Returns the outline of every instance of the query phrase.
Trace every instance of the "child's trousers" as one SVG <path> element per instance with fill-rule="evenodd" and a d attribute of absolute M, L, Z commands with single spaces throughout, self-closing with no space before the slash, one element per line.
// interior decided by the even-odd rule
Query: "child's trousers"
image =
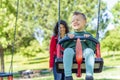
<path fill-rule="evenodd" d="M 72 68 L 73 60 L 75 53 L 75 51 L 71 48 L 67 48 L 64 50 L 63 59 L 64 69 L 65 73 L 64 71 L 65 75 L 65 77 L 70 76 L 72 76 Z M 86 71 L 86 75 L 89 76 L 93 76 L 94 64 L 95 59 L 94 56 L 94 51 L 90 48 L 86 48 L 83 52 L 83 56 L 85 59 Z"/>

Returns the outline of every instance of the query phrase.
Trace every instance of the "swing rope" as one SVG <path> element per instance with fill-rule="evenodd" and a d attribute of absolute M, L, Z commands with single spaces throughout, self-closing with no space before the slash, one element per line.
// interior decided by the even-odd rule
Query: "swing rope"
<path fill-rule="evenodd" d="M 97 68 L 94 68 L 94 73 L 98 73 L 102 72 L 103 64 L 104 64 L 103 60 L 100 55 L 100 45 L 99 47 L 100 44 L 98 40 L 99 38 L 99 33 L 98 32 L 99 28 L 99 24 L 100 10 L 100 0 L 98 2 L 98 20 L 97 27 L 96 36 L 97 40 L 93 38 L 94 39 L 87 39 L 94 42 L 98 45 L 96 47 L 96 51 L 95 66 Z M 80 56 L 82 52 L 78 53 L 79 54 L 75 53 L 78 55 L 75 55 L 79 57 L 76 59 L 78 61 L 75 61 L 72 63 L 76 65 L 76 62 L 79 64 L 77 69 L 77 66 L 76 69 L 73 65 L 72 72 L 73 73 L 77 73 L 77 77 L 80 77 L 81 75 L 81 73 L 85 73 L 86 69 L 87 68 L 79 66 L 80 64 L 85 65 L 85 60 L 82 61 L 82 56 Z M 58 64 L 63 64 L 63 59 L 61 59 L 62 57 L 60 51 L 60 44 L 68 40 L 70 40 L 66 38 L 62 40 L 58 43 L 57 50 L 57 57 L 58 59 L 56 61 L 57 72 L 60 73 L 64 73 L 64 67 L 63 65 L 61 69 L 61 65 Z M 60 0 L 59 0 L 58 5 L 58 19 L 59 21 L 60 22 Z M 76 52 L 78 50 L 83 51 L 79 49 L 81 48 L 76 47 Z M 76 45 L 80 45 L 80 43 L 76 43 Z M 82 39 L 85 39 L 81 37 L 79 37 Z M 76 42 L 81 42 L 79 40 Z M 60 33 L 60 32 L 61 31 L 57 32 Z M 77 38 L 76 36 L 75 40 Z M 75 1 L 77 0 L 73 0 Z M 59 25 L 61 24 L 59 23 Z M 81 72 L 80 70 L 81 68 Z M 58 36 L 59 38 L 59 35 Z M 99 66 L 96 66 L 97 65 Z"/>
<path fill-rule="evenodd" d="M 58 0 L 58 42 L 60 39 L 60 0 Z"/>
<path fill-rule="evenodd" d="M 19 0 L 17 0 L 17 5 L 16 18 L 14 29 L 14 33 L 13 37 L 14 37 L 12 45 L 12 53 L 11 51 L 12 55 L 11 58 L 11 62 L 9 70 L 9 73 L 12 73 L 13 71 L 13 59 L 15 48 L 16 35 L 16 29 L 17 25 L 18 15 L 19 4 Z"/>
<path fill-rule="evenodd" d="M 98 16 L 97 27 L 96 38 L 98 41 L 99 37 L 99 31 L 98 33 L 99 29 L 100 17 L 100 6 L 101 0 L 98 0 Z"/>

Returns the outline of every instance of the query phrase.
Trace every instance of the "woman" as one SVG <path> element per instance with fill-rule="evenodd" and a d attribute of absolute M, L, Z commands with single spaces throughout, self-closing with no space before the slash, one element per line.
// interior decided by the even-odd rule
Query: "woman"
<path fill-rule="evenodd" d="M 66 22 L 64 20 L 60 20 L 60 31 L 59 30 L 59 24 L 58 26 L 59 23 L 57 22 L 53 30 L 53 36 L 52 36 L 50 41 L 50 45 L 49 48 L 50 46 L 49 51 L 50 55 L 49 66 L 50 70 L 53 70 L 54 78 L 54 80 L 64 80 L 64 74 L 57 73 L 56 70 L 55 60 L 56 56 L 56 46 L 58 39 L 58 35 L 59 33 L 57 32 L 61 32 L 60 33 L 60 38 L 62 38 L 66 35 L 65 34 L 69 32 L 68 26 Z"/>

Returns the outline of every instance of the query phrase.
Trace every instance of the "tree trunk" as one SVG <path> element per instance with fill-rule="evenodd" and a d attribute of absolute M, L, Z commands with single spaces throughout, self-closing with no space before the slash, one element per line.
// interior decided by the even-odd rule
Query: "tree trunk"
<path fill-rule="evenodd" d="M 4 50 L 2 46 L 0 46 L 0 65 L 1 69 L 0 72 L 4 72 L 5 67 L 4 64 Z"/>

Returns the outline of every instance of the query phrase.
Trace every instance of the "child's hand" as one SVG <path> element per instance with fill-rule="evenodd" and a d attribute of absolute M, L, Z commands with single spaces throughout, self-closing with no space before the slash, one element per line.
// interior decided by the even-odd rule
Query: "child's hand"
<path fill-rule="evenodd" d="M 85 39 L 86 38 L 90 37 L 90 35 L 88 34 L 84 34 Z"/>
<path fill-rule="evenodd" d="M 73 37 L 74 39 L 74 34 L 68 34 L 68 37 L 72 39 Z"/>

